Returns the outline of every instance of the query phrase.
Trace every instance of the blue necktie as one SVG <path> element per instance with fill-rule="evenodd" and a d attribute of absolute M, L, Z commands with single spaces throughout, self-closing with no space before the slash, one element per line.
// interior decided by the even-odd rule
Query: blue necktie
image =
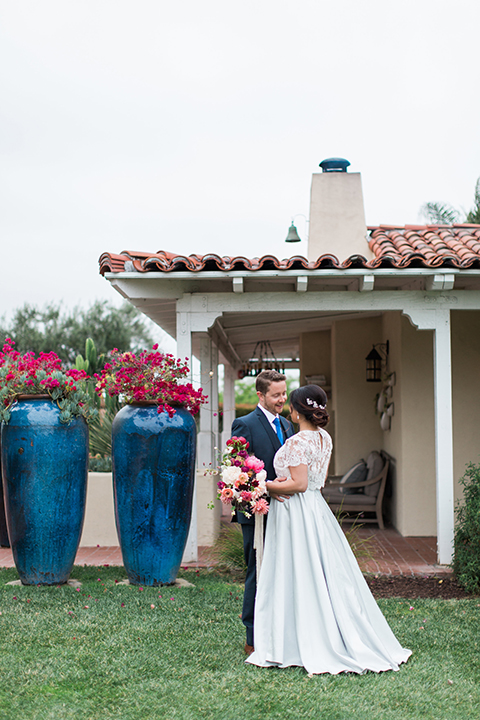
<path fill-rule="evenodd" d="M 276 432 L 282 446 L 284 443 L 284 437 L 279 417 L 275 417 L 273 423 L 275 426 Z"/>

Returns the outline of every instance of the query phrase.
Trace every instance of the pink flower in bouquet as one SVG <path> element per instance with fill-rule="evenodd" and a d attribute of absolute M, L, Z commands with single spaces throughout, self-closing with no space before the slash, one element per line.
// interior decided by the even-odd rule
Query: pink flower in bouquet
<path fill-rule="evenodd" d="M 243 501 L 250 502 L 250 501 L 252 498 L 252 493 L 248 491 L 242 491 L 240 494 L 241 497 Z"/>
<path fill-rule="evenodd" d="M 225 487 L 221 492 L 221 498 L 220 496 L 221 501 L 225 504 L 230 504 L 232 500 L 233 496 L 233 491 L 231 488 Z"/>
<path fill-rule="evenodd" d="M 260 460 L 254 456 L 248 456 L 244 461 L 243 465 L 245 469 L 252 470 L 256 473 L 260 472 L 264 467 L 264 462 Z"/>
<path fill-rule="evenodd" d="M 268 513 L 269 509 L 268 503 L 265 499 L 261 498 L 255 502 L 253 509 L 254 514 L 265 515 Z"/>

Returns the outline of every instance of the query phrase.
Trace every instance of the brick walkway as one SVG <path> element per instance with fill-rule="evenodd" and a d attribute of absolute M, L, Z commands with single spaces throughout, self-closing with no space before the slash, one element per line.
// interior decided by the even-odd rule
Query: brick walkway
<path fill-rule="evenodd" d="M 402 537 L 394 528 L 380 529 L 364 527 L 358 531 L 361 538 L 370 538 L 370 551 L 372 556 L 372 560 L 360 561 L 360 566 L 364 572 L 385 575 L 429 576 L 436 575 L 448 575 L 452 572 L 449 567 L 436 565 L 436 537 Z"/>
<path fill-rule="evenodd" d="M 370 543 L 373 560 L 361 561 L 360 565 L 365 572 L 384 575 L 415 575 L 419 576 L 448 574 L 452 571 L 448 567 L 436 565 L 436 537 L 402 537 L 392 528 L 382 530 L 364 527 L 358 531 L 362 538 L 371 538 Z M 74 564 L 99 566 L 104 565 L 122 566 L 122 558 L 119 547 L 80 547 Z M 210 565 L 207 548 L 199 547 L 199 562 L 185 564 L 184 567 L 206 567 Z M 0 567 L 14 567 L 12 551 L 7 548 L 0 548 Z"/>

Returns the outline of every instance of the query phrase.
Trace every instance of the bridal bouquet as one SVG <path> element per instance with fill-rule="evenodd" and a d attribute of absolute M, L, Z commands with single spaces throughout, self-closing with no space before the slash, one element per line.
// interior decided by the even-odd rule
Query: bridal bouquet
<path fill-rule="evenodd" d="M 222 460 L 220 471 L 221 479 L 218 483 L 218 498 L 225 504 L 232 505 L 233 509 L 242 512 L 248 519 L 253 515 L 266 515 L 269 509 L 266 488 L 266 474 L 263 461 L 248 453 L 249 444 L 244 437 L 234 437 L 226 441 L 227 448 Z"/>

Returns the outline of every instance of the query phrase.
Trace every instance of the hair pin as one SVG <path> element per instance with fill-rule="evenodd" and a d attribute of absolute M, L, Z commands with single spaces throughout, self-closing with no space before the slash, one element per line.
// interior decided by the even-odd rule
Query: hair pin
<path fill-rule="evenodd" d="M 306 398 L 306 403 L 311 406 L 315 409 L 320 409 L 318 408 L 325 409 L 325 405 L 320 405 L 315 401 L 310 398 Z"/>

